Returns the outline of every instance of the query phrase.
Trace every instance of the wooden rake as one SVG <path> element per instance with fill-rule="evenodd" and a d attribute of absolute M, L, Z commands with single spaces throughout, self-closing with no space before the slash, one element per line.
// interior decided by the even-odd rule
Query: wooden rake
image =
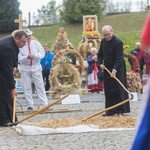
<path fill-rule="evenodd" d="M 14 96 L 13 101 L 13 113 L 12 122 L 14 123 L 15 122 L 16 110 L 16 96 Z"/>
<path fill-rule="evenodd" d="M 61 98 L 46 106 L 45 107 L 40 109 L 34 113 L 30 115 L 19 121 L 17 122 L 20 123 L 31 118 L 40 113 L 44 111 L 54 105 L 58 103 L 70 95 L 67 94 L 65 95 Z"/>
<path fill-rule="evenodd" d="M 117 80 L 117 81 L 123 88 L 127 93 L 131 95 L 131 98 L 125 100 L 117 104 L 102 110 L 98 112 L 88 116 L 81 120 L 84 121 L 85 121 L 100 114 L 102 114 L 102 113 L 110 110 L 120 106 L 128 102 L 133 99 L 133 94 L 130 93 L 130 91 L 128 91 L 120 81 L 115 77 L 112 77 Z M 111 75 L 111 72 L 105 67 L 104 69 Z"/>

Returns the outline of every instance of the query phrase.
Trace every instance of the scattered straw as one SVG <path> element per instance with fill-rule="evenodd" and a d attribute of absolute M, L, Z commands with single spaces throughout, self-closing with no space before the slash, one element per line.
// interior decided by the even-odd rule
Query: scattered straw
<path fill-rule="evenodd" d="M 91 124 L 99 126 L 99 128 L 134 128 L 135 126 L 136 121 L 136 117 L 126 116 L 115 116 L 111 117 L 95 117 L 91 119 L 84 121 L 81 120 L 84 118 L 68 119 L 52 120 L 47 120 L 34 124 L 35 126 L 42 127 L 54 128 L 67 127 L 78 125 L 91 125 Z"/>

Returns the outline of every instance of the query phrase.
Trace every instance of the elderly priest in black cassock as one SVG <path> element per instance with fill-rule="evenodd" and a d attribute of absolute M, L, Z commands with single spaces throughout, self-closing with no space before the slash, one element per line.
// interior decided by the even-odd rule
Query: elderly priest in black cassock
<path fill-rule="evenodd" d="M 114 35 L 112 27 L 109 25 L 105 25 L 102 29 L 102 33 L 104 37 L 101 42 L 101 44 L 98 55 L 98 62 L 101 68 L 104 69 L 104 65 L 111 73 L 111 77 L 110 75 L 105 69 L 104 72 L 104 82 L 105 102 L 105 107 L 107 108 L 123 101 L 124 100 L 128 99 L 128 94 L 116 80 L 116 79 L 113 78 L 113 76 L 117 77 L 123 85 L 127 88 L 126 73 L 126 69 L 125 62 L 123 56 L 123 43 L 119 38 Z M 130 111 L 129 101 L 127 103 L 111 110 L 107 111 L 103 116 L 111 116 L 115 115 L 122 116 L 125 114 L 123 113 L 129 113 Z"/>
<path fill-rule="evenodd" d="M 12 122 L 13 110 L 13 100 L 14 96 L 17 96 L 17 90 L 15 89 L 15 85 L 13 73 L 13 69 L 15 66 L 16 65 L 19 51 L 19 48 L 23 47 L 26 43 L 28 37 L 26 33 L 24 31 L 20 30 L 21 31 L 17 31 L 14 36 L 10 35 L 11 36 L 7 36 L 1 39 L 0 40 L 0 126 L 8 127 L 11 126 L 16 125 L 17 117 L 16 118 L 15 122 Z"/>

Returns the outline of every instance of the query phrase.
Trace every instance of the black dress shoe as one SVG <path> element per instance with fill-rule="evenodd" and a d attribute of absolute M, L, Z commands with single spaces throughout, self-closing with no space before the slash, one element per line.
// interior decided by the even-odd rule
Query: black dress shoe
<path fill-rule="evenodd" d="M 143 94 L 143 89 L 141 89 L 140 94 Z"/>
<path fill-rule="evenodd" d="M 0 126 L 6 127 L 10 127 L 15 126 L 19 123 L 15 122 L 15 123 L 10 122 L 6 122 L 8 123 L 0 124 Z"/>
<path fill-rule="evenodd" d="M 124 116 L 124 113 L 117 113 L 117 116 Z"/>
<path fill-rule="evenodd" d="M 33 108 L 32 107 L 28 107 L 28 110 L 33 110 Z"/>
<path fill-rule="evenodd" d="M 108 116 L 112 116 L 116 114 L 110 114 L 106 113 L 101 115 L 105 117 Z"/>

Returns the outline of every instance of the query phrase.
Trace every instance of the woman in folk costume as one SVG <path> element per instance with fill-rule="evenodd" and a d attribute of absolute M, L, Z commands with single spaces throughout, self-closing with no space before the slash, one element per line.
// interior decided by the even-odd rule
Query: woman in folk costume
<path fill-rule="evenodd" d="M 97 54 L 98 50 L 97 49 L 93 47 L 90 51 L 92 53 L 88 56 L 87 60 L 88 64 L 88 89 L 90 89 L 90 92 L 98 92 L 99 94 L 99 91 L 103 91 L 103 85 L 102 80 L 98 78 L 97 74 L 99 69 L 98 66 Z"/>

